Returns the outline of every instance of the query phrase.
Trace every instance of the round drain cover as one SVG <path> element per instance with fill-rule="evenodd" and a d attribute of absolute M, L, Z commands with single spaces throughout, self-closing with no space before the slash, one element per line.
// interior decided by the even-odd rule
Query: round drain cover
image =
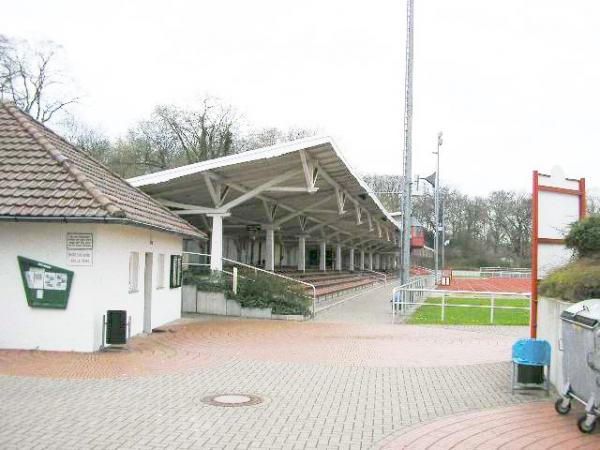
<path fill-rule="evenodd" d="M 202 401 L 207 404 L 215 406 L 229 407 L 233 407 L 250 406 L 258 404 L 262 402 L 261 398 L 254 395 L 248 394 L 235 394 L 228 393 L 224 394 L 220 394 L 208 396 L 203 398 Z"/>

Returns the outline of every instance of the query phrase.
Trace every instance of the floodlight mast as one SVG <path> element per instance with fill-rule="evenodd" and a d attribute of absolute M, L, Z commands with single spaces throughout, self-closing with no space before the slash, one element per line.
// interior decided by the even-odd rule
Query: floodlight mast
<path fill-rule="evenodd" d="M 404 136 L 403 177 L 402 220 L 403 224 L 402 229 L 401 250 L 402 254 L 401 273 L 401 282 L 404 284 L 410 282 L 410 247 L 412 223 L 412 129 L 413 95 L 412 91 L 413 79 L 413 55 L 414 47 L 413 42 L 414 32 L 414 0 L 407 0 L 407 23 L 406 56 L 405 95 Z"/>

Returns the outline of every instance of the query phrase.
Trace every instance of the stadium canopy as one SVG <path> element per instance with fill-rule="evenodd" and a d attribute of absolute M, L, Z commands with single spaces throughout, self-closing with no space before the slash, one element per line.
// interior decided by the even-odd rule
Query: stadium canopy
<path fill-rule="evenodd" d="M 335 250 L 335 269 L 342 270 L 342 260 L 348 269 L 354 270 L 354 249 L 361 251 L 361 268 L 365 268 L 364 253 L 368 251 L 369 263 L 372 269 L 374 255 L 380 268 L 392 268 L 397 264 L 393 255 L 397 251 L 399 225 L 385 209 L 363 180 L 352 170 L 330 137 L 313 137 L 280 144 L 136 177 L 128 180 L 132 185 L 140 188 L 179 215 L 200 228 L 208 228 L 211 233 L 211 267 L 218 270 L 222 269 L 223 243 L 224 234 L 237 242 L 247 239 L 249 235 L 264 234 L 264 267 L 269 270 L 275 269 L 275 242 L 297 243 L 292 264 L 302 271 L 306 268 L 306 243 L 316 244 L 319 251 L 319 269 L 324 270 L 328 245 Z M 379 264 L 379 254 L 385 254 L 389 257 Z M 348 257 L 342 257 L 342 252 L 348 252 Z"/>

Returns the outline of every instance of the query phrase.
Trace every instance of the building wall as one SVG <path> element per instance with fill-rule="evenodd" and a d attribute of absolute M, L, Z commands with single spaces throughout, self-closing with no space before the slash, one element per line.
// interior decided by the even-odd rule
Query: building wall
<path fill-rule="evenodd" d="M 152 294 L 152 328 L 179 318 L 181 309 L 181 288 L 169 289 L 170 254 L 181 254 L 182 238 L 169 234 L 131 226 L 99 224 L 68 224 L 0 222 L 0 303 L 3 309 L 0 315 L 0 348 L 13 348 L 72 351 L 94 351 L 100 347 L 102 336 L 102 317 L 108 309 L 125 309 L 131 317 L 132 335 L 142 332 L 144 308 L 144 252 L 152 252 L 154 262 Z M 74 276 L 67 309 L 30 308 L 27 303 L 16 256 L 22 256 L 74 271 Z M 93 232 L 94 245 L 92 266 L 71 266 L 67 265 L 66 244 L 66 232 Z M 138 278 L 139 292 L 129 293 L 129 256 L 132 251 L 139 252 Z M 164 279 L 165 288 L 160 288 L 156 285 L 159 253 L 165 254 Z"/>
<path fill-rule="evenodd" d="M 554 299 L 541 297 L 538 301 L 537 332 L 537 338 L 546 340 L 550 343 L 552 351 L 550 378 L 551 383 L 559 390 L 563 388 L 564 383 L 563 368 L 563 353 L 560 349 L 559 342 L 562 336 L 562 323 L 560 317 L 561 312 L 574 304 Z"/>

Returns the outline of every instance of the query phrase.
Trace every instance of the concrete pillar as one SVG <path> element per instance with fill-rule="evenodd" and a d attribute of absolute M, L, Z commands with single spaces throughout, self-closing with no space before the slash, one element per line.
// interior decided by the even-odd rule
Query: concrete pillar
<path fill-rule="evenodd" d="M 342 248 L 341 244 L 337 244 L 336 247 L 336 269 L 337 271 L 341 271 L 342 269 Z"/>
<path fill-rule="evenodd" d="M 320 242 L 319 263 L 319 270 L 324 271 L 326 271 L 326 241 L 324 240 Z"/>
<path fill-rule="evenodd" d="M 349 250 L 349 271 L 354 271 L 354 252 L 355 250 L 352 246 Z"/>
<path fill-rule="evenodd" d="M 297 263 L 297 267 L 299 271 L 306 271 L 306 236 L 301 234 L 298 238 L 298 244 Z"/>
<path fill-rule="evenodd" d="M 373 252 L 369 252 L 369 256 L 368 267 L 370 270 L 373 270 Z"/>
<path fill-rule="evenodd" d="M 229 216 L 229 213 L 223 213 L 219 214 L 208 214 L 207 217 L 211 217 L 212 221 L 211 240 L 211 248 L 210 269 L 216 271 L 222 271 L 223 263 L 222 259 L 223 255 L 223 218 Z"/>
<path fill-rule="evenodd" d="M 360 266 L 359 266 L 361 271 L 365 269 L 365 253 L 364 249 L 361 249 L 360 252 Z"/>
<path fill-rule="evenodd" d="M 275 259 L 274 236 L 274 228 L 268 225 L 266 228 L 265 253 L 265 270 L 274 271 Z"/>

